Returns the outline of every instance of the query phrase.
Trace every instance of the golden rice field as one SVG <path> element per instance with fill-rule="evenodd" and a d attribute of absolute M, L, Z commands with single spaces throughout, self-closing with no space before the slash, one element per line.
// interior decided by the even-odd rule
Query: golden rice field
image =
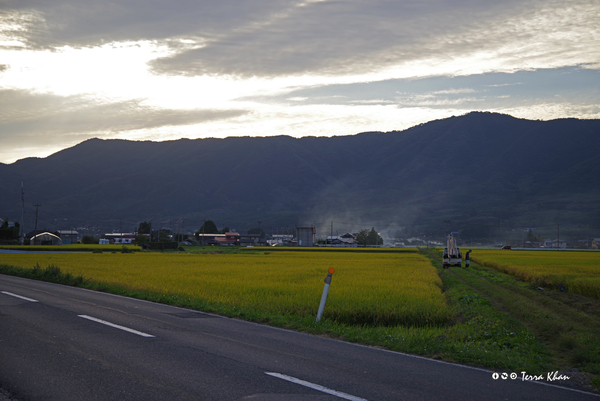
<path fill-rule="evenodd" d="M 417 253 L 283 252 L 263 254 L 190 254 L 134 253 L 76 254 L 72 253 L 48 254 L 1 254 L 0 264 L 31 268 L 37 264 L 43 267 L 53 265 L 68 273 L 98 282 L 120 285 L 132 289 L 205 300 L 213 304 L 239 307 L 275 314 L 316 315 L 328 268 L 335 268 L 324 317 L 348 324 L 370 324 L 420 326 L 445 324 L 452 319 L 452 313 L 441 291 L 442 283 L 435 269 L 426 257 Z"/>
<path fill-rule="evenodd" d="M 600 252 L 552 251 L 480 250 L 475 250 L 471 255 L 472 261 L 505 272 L 540 286 L 557 286 L 562 283 L 569 291 L 591 297 L 600 298 Z"/>

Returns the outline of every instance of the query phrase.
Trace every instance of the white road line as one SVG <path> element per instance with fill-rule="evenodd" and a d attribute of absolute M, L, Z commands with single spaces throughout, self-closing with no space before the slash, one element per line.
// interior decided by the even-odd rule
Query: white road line
<path fill-rule="evenodd" d="M 272 372 L 265 372 L 265 374 L 288 381 L 297 384 L 307 387 L 329 394 L 348 400 L 353 401 L 366 401 L 368 400 L 341 392 L 309 382 L 302 380 L 289 376 L 278 373 Z"/>
<path fill-rule="evenodd" d="M 18 295 L 8 292 L 4 291 L 0 291 L 1 293 L 18 298 L 31 302 L 38 302 L 37 300 L 33 299 Z"/>
<path fill-rule="evenodd" d="M 153 337 L 155 336 L 149 334 L 138 331 L 133 329 L 118 325 L 99 319 L 85 315 L 78 315 L 78 317 L 79 317 L 93 321 L 99 323 L 115 328 L 123 330 L 143 337 Z"/>

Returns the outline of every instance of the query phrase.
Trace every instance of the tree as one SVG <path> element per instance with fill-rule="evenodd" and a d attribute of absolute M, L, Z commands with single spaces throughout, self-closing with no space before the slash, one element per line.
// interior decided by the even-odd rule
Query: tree
<path fill-rule="evenodd" d="M 360 245 L 364 246 L 367 245 L 367 241 L 369 230 L 367 229 L 361 229 L 359 232 L 354 234 L 354 235 L 356 238 L 356 242 Z"/>
<path fill-rule="evenodd" d="M 383 240 L 379 234 L 375 231 L 374 226 L 369 233 L 368 236 L 368 245 L 383 245 Z"/>
<path fill-rule="evenodd" d="M 247 231 L 248 234 L 260 234 L 260 238 L 264 238 L 266 235 L 263 229 L 261 228 L 252 228 Z"/>
<path fill-rule="evenodd" d="M 150 234 L 151 228 L 151 224 L 150 222 L 142 221 L 144 222 L 140 222 L 137 231 L 138 234 Z"/>
<path fill-rule="evenodd" d="M 3 240 L 17 240 L 19 237 L 19 233 L 20 227 L 19 223 L 15 223 L 14 226 L 10 227 L 9 224 L 8 219 L 5 219 L 5 220 L 0 227 L 0 239 Z"/>
<path fill-rule="evenodd" d="M 359 233 L 355 234 L 357 242 L 360 245 L 366 246 L 367 245 L 383 245 L 383 240 L 375 230 L 374 227 L 371 230 L 367 229 L 362 229 Z"/>
<path fill-rule="evenodd" d="M 81 242 L 83 244 L 98 244 L 99 242 L 99 240 L 98 239 L 93 237 L 94 236 L 87 236 L 87 235 L 82 237 Z"/>
<path fill-rule="evenodd" d="M 159 230 L 159 242 L 170 242 L 172 241 L 171 234 L 172 236 L 172 232 L 170 229 L 166 228 L 163 228 Z"/>
<path fill-rule="evenodd" d="M 195 232 L 198 234 L 218 234 L 220 233 L 215 223 L 211 220 L 206 220 L 200 228 L 200 229 Z"/>
<path fill-rule="evenodd" d="M 148 243 L 150 242 L 149 237 L 147 237 L 143 235 L 138 235 L 135 237 L 135 241 L 137 245 L 142 244 Z"/>

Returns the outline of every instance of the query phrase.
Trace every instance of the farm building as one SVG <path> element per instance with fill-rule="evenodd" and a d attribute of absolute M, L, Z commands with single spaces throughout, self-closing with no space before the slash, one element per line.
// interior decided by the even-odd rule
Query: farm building
<path fill-rule="evenodd" d="M 294 236 L 292 235 L 285 235 L 275 234 L 277 235 L 272 235 L 271 239 L 267 240 L 268 244 L 272 246 L 288 244 L 294 240 Z"/>
<path fill-rule="evenodd" d="M 135 239 L 136 235 L 133 233 L 108 233 L 104 235 L 105 239 L 108 239 L 111 244 L 131 244 L 135 243 Z"/>
<path fill-rule="evenodd" d="M 200 244 L 205 245 L 240 245 L 240 237 L 239 233 L 228 232 L 224 234 L 202 234 L 196 233 L 195 235 L 196 239 Z"/>
<path fill-rule="evenodd" d="M 198 242 L 203 245 L 218 245 L 221 243 L 217 240 L 223 238 L 224 239 L 225 238 L 225 234 L 201 234 L 197 233 L 196 232 L 195 237 Z"/>
<path fill-rule="evenodd" d="M 77 243 L 79 235 L 78 231 L 72 230 L 58 230 L 58 235 L 61 239 L 63 244 L 73 244 Z"/>
<path fill-rule="evenodd" d="M 554 248 L 558 248 L 565 249 L 567 246 L 567 241 L 561 240 L 553 240 L 552 243 L 552 247 Z"/>
<path fill-rule="evenodd" d="M 30 243 L 33 245 L 62 245 L 62 241 L 60 237 L 52 233 L 48 232 L 45 232 L 35 235 L 30 238 Z"/>
<path fill-rule="evenodd" d="M 268 245 L 266 240 L 263 238 L 261 238 L 261 234 L 241 234 L 239 237 L 239 245 L 244 246 L 264 246 Z"/>
<path fill-rule="evenodd" d="M 308 246 L 306 247 L 314 246 L 316 233 L 316 230 L 314 226 L 296 226 L 297 232 L 298 246 Z"/>
<path fill-rule="evenodd" d="M 219 243 L 222 245 L 239 245 L 240 243 L 240 237 L 239 233 L 232 232 L 229 232 L 225 233 L 224 238 L 218 238 Z"/>

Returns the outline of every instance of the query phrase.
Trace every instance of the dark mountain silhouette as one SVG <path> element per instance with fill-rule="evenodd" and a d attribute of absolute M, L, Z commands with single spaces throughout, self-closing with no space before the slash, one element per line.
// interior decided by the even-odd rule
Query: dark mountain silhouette
<path fill-rule="evenodd" d="M 466 115 L 429 122 L 403 131 L 363 133 L 349 136 L 292 138 L 285 136 L 258 138 L 242 137 L 154 142 L 92 139 L 44 158 L 27 158 L 8 165 L 0 163 L 0 214 L 18 222 L 21 214 L 20 183 L 25 182 L 28 228 L 32 229 L 33 203 L 41 204 L 38 225 L 54 229 L 90 226 L 131 231 L 140 221 L 152 219 L 159 224 L 184 218 L 188 230 L 197 229 L 205 218 L 213 220 L 221 227 L 228 226 L 243 232 L 261 221 L 264 228 L 313 224 L 329 227 L 330 220 L 346 224 L 348 231 L 361 226 L 440 226 L 445 219 L 464 226 L 508 222 L 512 224 L 600 224 L 600 120 L 563 119 L 550 121 L 531 121 L 493 113 L 472 112 Z"/>

